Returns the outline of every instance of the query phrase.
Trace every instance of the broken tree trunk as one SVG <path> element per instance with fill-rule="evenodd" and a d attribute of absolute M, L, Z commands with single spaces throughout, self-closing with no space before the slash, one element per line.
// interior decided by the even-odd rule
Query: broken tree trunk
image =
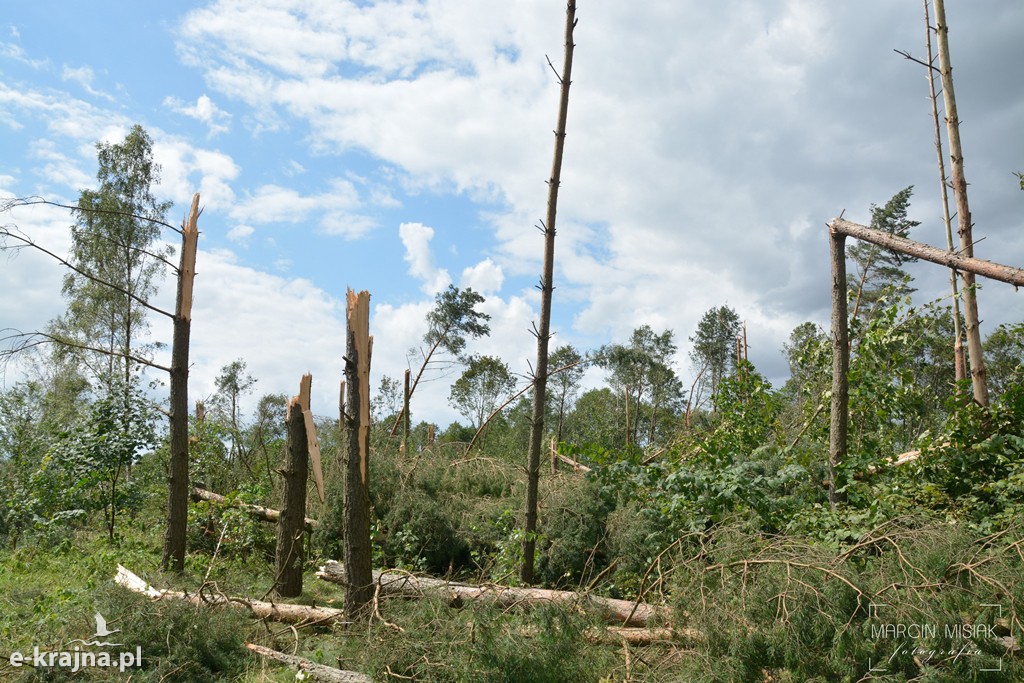
<path fill-rule="evenodd" d="M 957 109 L 948 40 L 948 25 L 946 20 L 943 0 L 934 0 L 938 56 L 943 97 L 946 113 L 946 124 L 951 164 L 951 183 L 957 208 L 958 228 L 961 255 L 973 259 L 973 229 L 967 191 Z M 964 309 L 964 319 L 974 400 L 980 405 L 988 406 L 987 374 L 984 361 L 975 284 L 975 271 L 960 268 Z"/>
<path fill-rule="evenodd" d="M 278 510 L 244 502 L 236 499 L 230 500 L 224 496 L 201 488 L 193 487 L 191 497 L 194 502 L 205 501 L 246 510 L 260 521 L 271 523 L 277 523 L 282 513 Z M 312 531 L 318 524 L 317 520 L 306 517 L 304 521 L 306 531 Z"/>
<path fill-rule="evenodd" d="M 182 246 L 177 279 L 176 308 L 174 313 L 170 374 L 170 458 L 168 476 L 167 524 L 165 533 L 161 568 L 183 572 L 185 559 L 189 489 L 188 398 L 188 378 L 191 313 L 198 235 L 197 223 L 200 212 L 199 208 L 200 194 L 194 193 L 188 217 L 182 227 Z"/>
<path fill-rule="evenodd" d="M 246 643 L 245 647 L 254 653 L 286 664 L 306 674 L 304 678 L 314 681 L 321 681 L 325 683 L 372 683 L 372 679 L 368 676 L 357 672 L 343 670 L 320 664 L 304 658 L 279 652 L 275 650 L 251 643 Z"/>
<path fill-rule="evenodd" d="M 369 334 L 369 291 L 361 291 L 358 295 L 352 290 L 347 291 L 347 317 L 346 384 L 348 392 L 347 410 L 345 416 L 348 437 L 346 465 L 344 469 L 344 528 L 343 533 L 344 561 L 351 570 L 345 584 L 345 611 L 356 620 L 368 617 L 368 607 L 373 597 L 372 550 L 370 535 L 370 514 L 368 490 L 370 413 L 369 400 L 370 385 L 369 374 L 372 349 L 372 338 Z"/>
<path fill-rule="evenodd" d="M 845 246 L 845 235 L 830 228 L 830 243 L 832 286 L 832 314 L 831 327 L 833 358 L 833 369 L 830 424 L 829 473 L 829 500 L 831 507 L 846 501 L 845 492 L 837 489 L 837 470 L 846 458 L 848 425 L 848 396 L 849 342 L 847 304 L 847 288 Z"/>
<path fill-rule="evenodd" d="M 275 558 L 275 590 L 281 597 L 295 597 L 302 593 L 302 572 L 304 560 L 304 525 L 309 462 L 309 440 L 307 434 L 305 417 L 308 407 L 311 388 L 311 374 L 306 374 L 301 378 L 299 395 L 291 399 L 287 408 L 286 421 L 287 434 L 284 465 L 278 471 L 283 481 L 282 507 L 277 530 Z"/>
<path fill-rule="evenodd" d="M 836 217 L 828 225 L 830 233 L 839 233 L 928 261 L 1013 285 L 1017 287 L 1024 286 L 1024 269 L 996 263 L 967 256 L 961 253 L 953 253 L 902 237 L 877 230 Z"/>
<path fill-rule="evenodd" d="M 119 585 L 154 599 L 168 599 L 183 600 L 199 606 L 233 606 L 247 608 L 254 618 L 263 619 L 296 625 L 329 625 L 337 623 L 346 623 L 343 610 L 332 608 L 267 602 L 204 592 L 192 594 L 184 592 L 156 589 L 134 573 L 119 564 L 114 581 Z"/>
<path fill-rule="evenodd" d="M 438 579 L 418 576 L 398 571 L 374 571 L 372 573 L 373 582 L 379 589 L 381 595 L 401 597 L 420 597 L 425 594 L 446 595 L 456 604 L 468 601 L 488 602 L 508 607 L 523 604 L 555 604 L 567 607 L 575 607 L 597 614 L 607 623 L 623 626 L 646 627 L 657 621 L 670 621 L 672 614 L 670 608 L 632 601 L 607 598 L 574 592 L 535 588 L 521 588 L 492 585 L 477 586 Z M 322 567 L 316 576 L 328 581 L 344 584 L 347 579 L 344 565 L 331 561 Z"/>

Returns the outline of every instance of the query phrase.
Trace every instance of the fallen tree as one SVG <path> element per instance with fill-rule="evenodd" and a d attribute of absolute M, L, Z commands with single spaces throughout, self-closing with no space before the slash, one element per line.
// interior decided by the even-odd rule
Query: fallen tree
<path fill-rule="evenodd" d="M 382 571 L 374 570 L 372 574 L 374 583 L 381 596 L 420 597 L 427 594 L 447 595 L 452 603 L 457 606 L 468 601 L 488 602 L 508 607 L 524 604 L 555 604 L 597 614 L 608 623 L 621 626 L 646 627 L 657 622 L 668 622 L 672 615 L 670 608 L 638 602 L 608 598 L 574 592 L 535 588 L 523 588 L 494 585 L 479 586 L 414 575 L 394 570 Z M 317 576 L 327 581 L 344 585 L 346 574 L 343 565 L 331 560 L 317 572 Z"/>
<path fill-rule="evenodd" d="M 193 593 L 157 589 L 152 586 L 122 565 L 118 565 L 118 570 L 114 582 L 135 592 L 157 600 L 167 599 L 182 600 L 198 605 L 217 606 L 234 606 L 247 608 L 254 618 L 281 622 L 300 626 L 345 624 L 343 609 L 290 604 L 286 603 L 273 603 L 200 591 Z"/>
<path fill-rule="evenodd" d="M 194 502 L 206 501 L 221 505 L 234 507 L 248 511 L 257 519 L 264 522 L 277 523 L 280 518 L 280 511 L 262 506 L 248 503 L 235 499 L 229 499 L 225 496 L 197 487 L 193 487 L 191 497 Z M 305 521 L 306 531 L 312 531 L 317 525 L 319 521 L 307 517 Z"/>
<path fill-rule="evenodd" d="M 372 679 L 366 675 L 356 672 L 339 669 L 314 662 L 304 658 L 279 652 L 269 648 L 246 642 L 245 647 L 252 652 L 267 658 L 284 663 L 306 674 L 305 678 L 315 681 L 322 681 L 326 683 L 372 683 Z"/>

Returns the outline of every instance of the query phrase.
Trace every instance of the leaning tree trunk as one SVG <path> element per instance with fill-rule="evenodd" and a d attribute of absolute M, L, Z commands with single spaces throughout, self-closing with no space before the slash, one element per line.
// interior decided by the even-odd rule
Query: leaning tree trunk
<path fill-rule="evenodd" d="M 545 239 L 543 274 L 540 284 L 542 298 L 540 321 L 537 331 L 537 361 L 534 370 L 534 393 L 527 473 L 527 492 L 525 510 L 525 526 L 521 580 L 528 585 L 534 581 L 534 565 L 537 523 L 541 443 L 543 439 L 552 293 L 557 200 L 564 146 L 573 51 L 573 32 L 576 24 L 575 13 L 575 0 L 568 0 L 566 14 L 563 70 L 559 76 L 560 88 L 560 99 L 553 164 L 549 185 L 547 215 L 543 228 Z"/>
<path fill-rule="evenodd" d="M 187 517 L 189 492 L 188 411 L 188 370 L 191 309 L 198 235 L 197 226 L 200 194 L 195 192 L 187 221 L 182 227 L 182 247 L 177 282 L 176 310 L 173 319 L 172 353 L 170 375 L 170 460 L 169 467 L 167 521 L 161 565 L 164 570 L 183 571 L 186 547 Z"/>
<path fill-rule="evenodd" d="M 373 339 L 369 335 L 369 293 L 365 290 L 357 294 L 349 289 L 347 296 L 347 329 L 346 382 L 348 398 L 345 418 L 348 436 L 346 465 L 344 472 L 344 563 L 348 570 L 348 580 L 345 590 L 344 608 L 346 615 L 355 620 L 366 618 L 369 604 L 373 597 L 372 552 L 370 537 L 370 515 L 368 490 L 370 413 L 369 404 L 369 373 Z"/>
<path fill-rule="evenodd" d="M 939 61 L 951 164 L 951 183 L 957 207 L 958 227 L 961 255 L 973 257 L 973 242 L 971 216 L 964 173 L 964 163 L 959 131 L 959 125 L 948 43 L 948 25 L 946 21 L 943 0 L 934 0 Z M 974 400 L 983 407 L 988 405 L 987 375 L 983 354 L 978 307 L 975 288 L 975 274 L 962 270 L 961 275 L 967 343 Z"/>
<path fill-rule="evenodd" d="M 303 585 L 304 541 L 306 498 L 309 465 L 309 449 L 304 413 L 303 395 L 308 405 L 310 391 L 311 375 L 307 374 L 302 377 L 299 396 L 293 397 L 289 403 L 286 416 L 287 440 L 284 466 L 278 471 L 283 479 L 283 496 L 277 531 L 275 561 L 275 590 L 281 597 L 295 597 L 302 594 Z"/>
<path fill-rule="evenodd" d="M 931 31 L 928 4 L 928 0 L 923 0 L 926 29 L 927 73 L 937 156 L 937 165 L 939 173 L 943 215 L 948 251 L 952 253 L 954 249 L 945 165 L 943 154 L 941 131 L 937 102 L 938 96 L 935 85 Z M 953 307 L 954 339 L 954 375 L 957 383 L 966 378 L 966 366 L 963 345 L 963 334 L 961 328 L 961 320 L 960 299 L 956 269 L 950 268 L 950 283 Z"/>

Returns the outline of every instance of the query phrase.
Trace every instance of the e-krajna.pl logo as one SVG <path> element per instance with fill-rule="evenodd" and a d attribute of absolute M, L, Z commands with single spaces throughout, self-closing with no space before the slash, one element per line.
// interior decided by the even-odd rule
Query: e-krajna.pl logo
<path fill-rule="evenodd" d="M 73 640 L 67 644 L 72 648 L 56 651 L 47 651 L 35 646 L 32 653 L 12 652 L 9 659 L 11 666 L 20 667 L 27 665 L 37 668 L 58 668 L 67 669 L 74 673 L 86 668 L 116 668 L 121 672 L 134 667 L 141 667 L 142 661 L 141 646 L 136 647 L 135 651 L 122 651 L 116 652 L 87 650 L 86 647 L 119 647 L 121 643 L 100 640 L 120 632 L 120 629 L 108 630 L 105 618 L 98 611 L 95 615 L 96 631 L 92 640 Z"/>

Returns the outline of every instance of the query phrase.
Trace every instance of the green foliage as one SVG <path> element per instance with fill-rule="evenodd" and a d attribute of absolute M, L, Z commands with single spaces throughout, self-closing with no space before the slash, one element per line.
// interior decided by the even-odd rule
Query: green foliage
<path fill-rule="evenodd" d="M 1024 383 L 1024 323 L 1008 324 L 1004 323 L 995 329 L 986 339 L 984 345 L 988 384 L 992 397 L 998 397 L 1012 385 Z"/>
<path fill-rule="evenodd" d="M 484 301 L 484 297 L 470 288 L 462 290 L 452 284 L 447 289 L 437 294 L 434 307 L 427 316 L 428 329 L 424 336 L 424 342 L 430 349 L 441 348 L 456 358 L 462 355 L 468 338 L 477 338 L 488 335 L 491 329 L 487 323 L 491 316 L 476 309 L 476 306 Z"/>
<path fill-rule="evenodd" d="M 858 241 L 847 246 L 847 257 L 854 262 L 856 270 L 856 286 L 851 285 L 854 302 L 852 317 L 870 319 L 875 312 L 876 304 L 884 297 L 908 295 L 915 290 L 909 286 L 910 277 L 902 267 L 917 260 L 915 258 L 868 243 Z M 907 215 L 913 185 L 896 193 L 883 207 L 871 206 L 871 228 L 901 237 L 908 237 L 910 231 L 921 223 L 908 219 Z"/>
<path fill-rule="evenodd" d="M 677 349 L 674 340 L 674 334 L 670 329 L 656 335 L 650 325 L 643 325 L 632 332 L 629 345 L 615 344 L 603 346 L 595 356 L 596 364 L 608 371 L 613 393 L 624 395 L 625 413 L 628 417 L 625 436 L 627 444 L 652 444 L 659 433 L 659 425 L 664 426 L 666 415 L 675 415 L 681 403 L 683 394 L 681 383 L 669 364 Z"/>
<path fill-rule="evenodd" d="M 451 387 L 449 400 L 450 404 L 469 420 L 475 429 L 479 429 L 495 409 L 511 395 L 515 387 L 515 380 L 508 365 L 495 356 L 472 356 L 468 361 L 468 367 Z"/>
<path fill-rule="evenodd" d="M 736 366 L 736 340 L 742 329 L 738 314 L 727 305 L 707 310 L 700 320 L 695 334 L 690 339 L 692 346 L 690 357 L 699 379 L 695 388 L 695 394 L 689 398 L 694 409 L 700 407 L 705 399 L 705 390 L 714 404 L 716 398 L 720 381 Z"/>
<path fill-rule="evenodd" d="M 132 358 L 145 358 L 147 350 L 139 341 L 148 328 L 144 303 L 154 294 L 164 265 L 161 261 L 171 254 L 171 250 L 159 248 L 160 226 L 170 206 L 170 202 L 158 202 L 151 192 L 160 179 L 160 166 L 153 161 L 151 139 L 141 126 L 135 125 L 122 143 L 97 143 L 99 189 L 81 191 L 75 212 L 76 222 L 71 229 L 71 263 L 79 270 L 65 276 L 63 292 L 68 302 L 67 313 L 51 325 L 57 336 L 70 339 L 74 345 L 99 349 L 100 353 L 65 346 L 59 353 L 82 359 L 107 394 L 113 391 L 116 380 L 125 388 L 138 365 Z"/>

